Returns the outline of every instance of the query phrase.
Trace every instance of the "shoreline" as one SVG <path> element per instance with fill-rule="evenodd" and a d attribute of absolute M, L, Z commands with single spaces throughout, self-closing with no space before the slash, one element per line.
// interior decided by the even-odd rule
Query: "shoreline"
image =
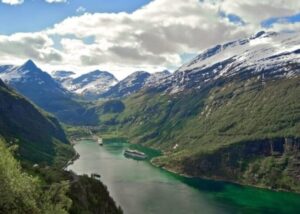
<path fill-rule="evenodd" d="M 66 171 L 68 166 L 74 163 L 74 161 L 75 161 L 80 158 L 80 154 L 74 149 L 74 145 L 72 145 L 73 148 L 75 152 L 75 155 L 61 168 Z"/>
<path fill-rule="evenodd" d="M 192 179 L 196 179 L 209 180 L 217 182 L 224 182 L 229 184 L 242 186 L 255 188 L 269 191 L 276 192 L 280 193 L 280 192 L 284 193 L 288 193 L 300 195 L 300 192 L 294 191 L 290 191 L 282 189 L 273 189 L 269 187 L 265 186 L 252 185 L 239 182 L 235 181 L 218 178 L 210 177 L 202 176 L 204 177 L 192 176 L 188 175 L 183 173 L 181 173 L 173 169 L 165 167 L 160 166 L 153 163 L 152 159 L 148 161 L 150 162 L 150 164 L 157 168 L 162 169 L 170 173 L 186 178 Z"/>
<path fill-rule="evenodd" d="M 78 144 L 79 142 L 80 144 L 80 141 L 86 140 L 90 140 L 94 141 L 97 137 L 97 141 L 99 138 L 101 139 L 103 139 L 99 137 L 95 135 L 94 135 L 90 137 L 83 137 L 74 139 L 70 139 L 70 144 L 74 150 L 75 151 L 75 155 L 70 159 L 67 162 L 62 168 L 64 170 L 66 170 L 68 166 L 74 163 L 74 161 L 75 161 L 80 158 L 80 154 L 75 150 L 74 146 Z"/>
<path fill-rule="evenodd" d="M 147 160 L 153 167 L 164 170 L 177 176 L 180 176 L 185 178 L 194 179 L 198 179 L 209 180 L 219 182 L 223 182 L 231 184 L 236 185 L 242 186 L 255 188 L 263 190 L 271 191 L 276 192 L 290 193 L 300 195 L 300 192 L 293 191 L 289 191 L 282 189 L 273 189 L 269 187 L 265 186 L 252 185 L 243 183 L 236 181 L 229 180 L 218 178 L 202 176 L 202 177 L 187 175 L 188 174 L 181 173 L 171 168 L 166 167 L 164 166 L 160 166 L 152 162 L 154 158 L 150 158 L 152 159 Z M 95 138 L 91 137 L 82 137 L 84 138 L 79 138 L 75 140 L 71 140 L 73 141 L 73 146 L 79 143 L 79 141 L 86 140 L 95 140 Z M 68 164 L 67 166 L 71 164 L 77 159 L 81 156 L 78 153 L 79 157 L 74 160 L 73 161 L 73 162 Z M 153 149 L 150 147 L 145 147 L 148 148 Z"/>

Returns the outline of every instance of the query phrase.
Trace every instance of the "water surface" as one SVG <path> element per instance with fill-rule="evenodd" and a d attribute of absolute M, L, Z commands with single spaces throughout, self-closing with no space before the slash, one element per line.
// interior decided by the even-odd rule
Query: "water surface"
<path fill-rule="evenodd" d="M 151 165 L 148 161 L 138 161 L 126 158 L 123 155 L 124 150 L 129 147 L 129 144 L 121 142 L 109 142 L 104 144 L 104 146 L 99 146 L 96 142 L 88 141 L 83 141 L 75 146 L 76 151 L 80 154 L 80 158 L 67 168 L 79 174 L 86 174 L 97 173 L 101 175 L 101 180 L 108 188 L 111 195 L 127 214 L 148 214 L 152 213 L 163 214 L 167 213 L 172 214 L 197 214 L 201 213 L 206 214 L 241 213 L 262 213 L 266 214 L 271 213 L 277 214 L 284 213 L 300 213 L 300 195 L 290 193 L 276 192 L 222 182 L 182 177 L 155 167 Z M 149 156 L 154 154 L 151 150 L 143 149 L 144 152 L 148 152 Z"/>

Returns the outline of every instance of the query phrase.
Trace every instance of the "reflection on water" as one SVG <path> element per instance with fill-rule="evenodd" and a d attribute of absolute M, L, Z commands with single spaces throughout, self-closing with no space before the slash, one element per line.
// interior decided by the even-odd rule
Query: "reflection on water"
<path fill-rule="evenodd" d="M 88 141 L 83 141 L 74 147 L 81 156 L 74 164 L 68 167 L 79 174 L 84 174 L 99 173 L 104 184 L 107 185 L 112 196 L 122 207 L 125 212 L 130 214 L 151 213 L 161 213 L 183 214 L 203 213 L 205 214 L 216 213 L 300 213 L 300 196 L 295 194 L 275 192 L 221 182 L 199 179 L 187 178 L 173 174 L 152 166 L 146 161 L 137 161 L 123 157 L 123 152 L 130 144 L 119 142 L 108 143 L 101 147 L 94 142 Z M 144 147 L 143 151 L 153 156 L 153 151 L 147 151 Z"/>

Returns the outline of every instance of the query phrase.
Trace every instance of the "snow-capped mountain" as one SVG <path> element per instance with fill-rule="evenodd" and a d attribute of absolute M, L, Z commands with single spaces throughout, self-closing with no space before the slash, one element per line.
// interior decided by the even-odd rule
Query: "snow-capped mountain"
<path fill-rule="evenodd" d="M 172 75 L 170 71 L 166 70 L 158 72 L 156 72 L 151 74 L 149 78 L 147 80 L 145 84 L 145 87 L 148 87 L 152 85 L 156 85 L 158 84 L 166 78 L 171 76 Z"/>
<path fill-rule="evenodd" d="M 12 66 L 10 65 L 0 66 L 0 79 L 1 79 L 10 86 L 16 89 L 18 92 L 26 97 L 37 105 L 45 110 L 54 114 L 60 119 L 64 122 L 76 123 L 78 121 L 84 121 L 80 114 L 86 110 L 80 104 L 73 100 L 70 93 L 65 89 L 47 73 L 38 68 L 32 60 L 28 60 L 27 62 L 20 66 Z"/>
<path fill-rule="evenodd" d="M 156 86 L 163 90 L 167 89 L 171 93 L 176 93 L 189 88 L 202 88 L 210 84 L 215 84 L 219 81 L 223 81 L 237 79 L 241 80 L 256 77 L 265 80 L 269 78 L 291 77 L 300 73 L 300 35 L 296 33 L 288 33 L 260 32 L 246 39 L 242 39 L 213 47 L 203 52 L 190 62 L 181 67 L 171 76 L 165 79 L 163 83 Z"/>
<path fill-rule="evenodd" d="M 25 93 L 25 97 L 27 93 L 36 93 L 47 90 L 48 92 L 61 94 L 63 95 L 68 92 L 59 85 L 49 74 L 43 71 L 35 65 L 32 60 L 29 60 L 20 66 L 16 66 L 8 65 L 0 66 L 0 77 L 4 82 L 17 89 L 21 93 Z M 35 92 L 33 89 L 40 90 Z"/>
<path fill-rule="evenodd" d="M 106 92 L 100 95 L 100 97 L 111 97 L 109 98 L 116 97 L 124 97 L 136 92 L 140 90 L 144 87 L 151 75 L 147 72 L 143 71 L 138 71 L 131 74 L 127 77 L 114 86 L 112 87 Z"/>
<path fill-rule="evenodd" d="M 118 83 L 118 81 L 114 76 L 114 75 L 106 71 L 102 71 L 96 70 L 91 72 L 87 73 L 75 78 L 73 78 L 73 74 L 69 75 L 71 73 L 58 73 L 61 75 L 54 77 L 59 81 L 60 81 L 63 86 L 63 87 L 72 92 L 82 96 L 88 99 L 93 99 L 97 97 L 98 95 L 103 93 L 107 91 L 113 86 Z"/>

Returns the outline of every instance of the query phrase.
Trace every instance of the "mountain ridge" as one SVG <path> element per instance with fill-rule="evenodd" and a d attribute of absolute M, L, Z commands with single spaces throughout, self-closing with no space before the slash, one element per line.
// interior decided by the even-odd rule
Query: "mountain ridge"
<path fill-rule="evenodd" d="M 89 113 L 87 108 L 82 104 L 76 101 L 71 93 L 65 89 L 48 74 L 36 66 L 32 60 L 29 60 L 20 66 L 1 66 L 7 68 L 1 70 L 0 74 L 0 78 L 2 79 L 9 85 L 21 94 L 46 111 L 53 113 L 57 117 L 63 122 L 73 124 L 95 124 L 94 116 L 91 112 Z"/>
<path fill-rule="evenodd" d="M 118 82 L 114 75 L 106 71 L 95 70 L 81 75 L 73 78 L 68 78 L 61 81 L 62 85 L 69 91 L 84 97 L 86 99 L 95 99 L 98 95 L 103 93 L 107 91 Z"/>

